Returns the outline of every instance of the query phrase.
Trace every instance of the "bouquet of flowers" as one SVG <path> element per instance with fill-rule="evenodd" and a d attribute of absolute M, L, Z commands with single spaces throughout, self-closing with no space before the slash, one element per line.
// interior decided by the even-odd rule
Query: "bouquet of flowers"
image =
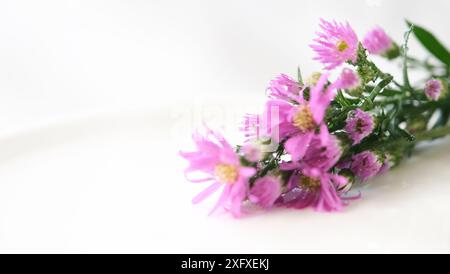
<path fill-rule="evenodd" d="M 418 142 L 432 140 L 449 134 L 450 97 L 448 93 L 450 70 L 450 53 L 430 31 L 407 22 L 408 27 L 401 45 L 393 41 L 382 28 L 376 27 L 359 40 L 349 23 L 321 20 L 320 30 L 310 46 L 316 54 L 314 59 L 323 64 L 323 71 L 314 73 L 304 81 L 299 69 L 296 79 L 283 74 L 271 81 L 267 90 L 268 97 L 263 113 L 245 115 L 242 127 L 247 140 L 241 145 L 233 147 L 222 135 L 206 127 L 203 133 L 196 132 L 193 136 L 197 151 L 179 153 L 190 163 L 185 172 L 187 180 L 197 183 L 209 183 L 208 187 L 192 200 L 196 204 L 221 188 L 221 194 L 212 212 L 218 209 L 225 209 L 236 217 L 242 216 L 245 204 L 255 204 L 262 208 L 285 207 L 300 209 L 310 206 L 319 211 L 339 211 L 352 200 L 357 199 L 362 195 L 349 190 L 398 165 L 404 157 L 410 155 Z M 379 55 L 401 64 L 403 78 L 397 81 L 391 74 L 380 70 L 370 58 L 371 55 Z M 408 40 L 412 32 L 434 59 L 419 60 L 408 55 Z M 421 69 L 427 73 L 426 79 L 411 82 L 408 73 L 409 69 Z"/>

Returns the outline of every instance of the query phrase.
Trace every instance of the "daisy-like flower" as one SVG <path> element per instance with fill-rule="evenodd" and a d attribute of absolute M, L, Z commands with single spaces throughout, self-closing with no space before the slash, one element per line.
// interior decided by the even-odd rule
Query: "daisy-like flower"
<path fill-rule="evenodd" d="M 261 116 L 248 116 L 245 122 L 246 126 L 243 128 L 252 128 L 248 125 L 255 125 L 254 121 L 257 121 L 256 126 L 252 127 L 257 130 L 257 134 L 254 133 L 255 129 L 246 135 L 248 136 L 255 135 L 259 137 L 271 137 L 276 143 L 289 138 L 287 145 L 291 147 L 295 150 L 292 146 L 297 146 L 305 147 L 299 142 L 303 141 L 303 144 L 307 145 L 317 129 L 321 129 L 326 127 L 323 123 L 323 119 L 327 108 L 335 95 L 334 91 L 336 83 L 331 84 L 325 89 L 328 79 L 328 73 L 324 73 L 320 77 L 315 86 L 311 88 L 309 101 L 304 98 L 301 91 L 299 95 L 291 97 L 293 104 L 284 100 L 276 99 L 271 99 L 266 102 L 265 111 Z"/>
<path fill-rule="evenodd" d="M 366 48 L 370 54 L 374 54 L 379 55 L 385 54 L 393 47 L 393 43 L 391 39 L 381 27 L 376 27 L 367 33 L 363 40 L 362 44 L 363 44 L 364 48 Z"/>
<path fill-rule="evenodd" d="M 323 120 L 327 109 L 331 101 L 334 97 L 334 85 L 332 84 L 327 88 L 325 90 L 325 85 L 328 81 L 328 74 L 323 74 L 320 78 L 316 86 L 311 89 L 310 94 L 310 100 L 307 101 L 300 97 L 300 105 L 292 108 L 287 119 L 289 126 L 295 129 L 294 134 L 290 135 L 285 144 L 286 151 L 291 155 L 293 160 L 296 161 L 300 160 L 304 155 L 311 141 L 316 134 L 318 128 L 324 137 L 328 132 L 327 126 L 324 124 Z"/>
<path fill-rule="evenodd" d="M 289 118 L 289 116 L 292 111 L 296 107 L 286 101 L 282 100 L 273 99 L 266 102 L 265 109 L 260 119 L 259 127 L 260 131 L 260 135 L 270 137 L 277 142 L 279 142 L 287 137 L 293 135 L 300 130 L 292 124 Z"/>
<path fill-rule="evenodd" d="M 361 140 L 368 136 L 373 132 L 374 126 L 374 120 L 370 114 L 358 108 L 356 110 L 349 112 L 348 119 L 347 117 L 346 123 L 345 130 L 350 137 L 353 141 L 353 145 L 360 144 Z"/>
<path fill-rule="evenodd" d="M 280 169 L 285 170 L 294 170 L 287 184 L 287 192 L 283 195 L 280 203 L 286 206 L 300 209 L 305 207 L 312 206 L 317 210 L 322 211 L 333 211 L 340 210 L 344 204 L 337 190 L 344 187 L 348 182 L 346 177 L 331 173 L 330 169 L 335 166 L 342 154 L 342 150 L 340 146 L 340 142 L 337 138 L 326 131 L 322 131 L 319 135 L 314 135 L 305 152 L 304 157 L 298 161 L 294 161 L 280 164 Z"/>
<path fill-rule="evenodd" d="M 286 163 L 281 163 L 280 168 L 286 170 L 291 170 L 298 169 L 302 170 L 307 169 L 316 169 L 324 171 L 328 171 L 337 163 L 340 158 L 342 154 L 342 150 L 338 138 L 333 135 L 329 134 L 328 131 L 323 131 L 318 135 L 314 135 L 311 140 L 307 147 L 303 157 L 299 160 Z M 292 157 L 293 159 L 296 157 Z"/>
<path fill-rule="evenodd" d="M 328 133 L 328 131 L 322 131 L 320 135 L 316 135 L 311 141 L 307 150 L 304 156 L 300 161 L 303 169 L 311 169 L 315 168 L 321 170 L 327 171 L 331 169 L 338 161 L 342 154 L 342 149 L 340 145 L 340 142 L 337 137 Z"/>
<path fill-rule="evenodd" d="M 281 193 L 281 182 L 277 177 L 273 176 L 266 176 L 261 178 L 260 178 L 255 181 L 253 187 L 250 189 L 248 197 L 251 202 L 257 204 L 263 208 L 271 208 L 274 204 L 276 200 L 280 197 Z"/>
<path fill-rule="evenodd" d="M 211 182 L 211 185 L 199 194 L 193 199 L 193 203 L 199 203 L 216 191 L 222 188 L 222 193 L 211 213 L 221 207 L 229 209 L 233 216 L 238 217 L 241 215 L 241 206 L 242 202 L 246 197 L 248 190 L 248 179 L 255 174 L 255 169 L 250 167 L 245 167 L 240 164 L 239 157 L 235 152 L 230 144 L 219 134 L 208 129 L 204 137 L 196 132 L 193 136 L 193 140 L 196 146 L 197 150 L 192 152 L 179 152 L 182 157 L 189 161 L 190 165 L 185 171 L 186 177 L 189 181 L 197 183 L 204 182 Z M 206 177 L 199 179 L 188 178 L 194 173 L 201 173 L 206 174 Z"/>
<path fill-rule="evenodd" d="M 325 69 L 330 70 L 348 61 L 357 62 L 358 40 L 357 35 L 348 23 L 344 24 L 335 21 L 329 22 L 322 19 L 320 26 L 323 31 L 317 33 L 318 37 L 314 40 L 315 44 L 309 46 L 318 54 L 314 59 L 319 61 L 325 65 Z"/>
<path fill-rule="evenodd" d="M 268 89 L 268 95 L 272 98 L 274 98 L 288 101 L 291 100 L 300 94 L 301 90 L 299 83 L 298 83 L 290 77 L 284 74 L 282 74 L 270 82 Z"/>
<path fill-rule="evenodd" d="M 344 68 L 341 73 L 338 82 L 338 88 L 342 89 L 353 90 L 357 88 L 361 85 L 361 80 L 359 76 L 356 72 L 351 69 L 347 68 Z"/>
<path fill-rule="evenodd" d="M 300 209 L 312 206 L 318 211 L 338 211 L 342 209 L 344 205 L 344 203 L 337 190 L 347 184 L 347 179 L 343 176 L 342 176 L 328 172 L 321 171 L 317 169 L 307 169 L 301 172 L 295 172 L 291 175 L 288 184 L 294 187 L 282 196 L 280 203 L 285 206 Z"/>
<path fill-rule="evenodd" d="M 383 162 L 377 154 L 371 151 L 363 151 L 363 152 L 356 154 L 352 157 L 351 171 L 363 181 L 366 181 L 378 174 L 383 166 Z"/>
<path fill-rule="evenodd" d="M 436 101 L 440 99 L 442 91 L 443 91 L 444 87 L 443 82 L 437 79 L 431 79 L 426 82 L 424 91 L 425 91 L 426 96 L 431 100 Z"/>

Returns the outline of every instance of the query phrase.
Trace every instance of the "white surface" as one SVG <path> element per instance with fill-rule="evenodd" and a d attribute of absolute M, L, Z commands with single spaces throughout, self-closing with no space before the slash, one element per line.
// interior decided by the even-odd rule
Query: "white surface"
<path fill-rule="evenodd" d="M 340 214 L 322 214 L 311 211 L 280 210 L 235 221 L 228 216 L 206 217 L 213 198 L 199 206 L 192 206 L 189 199 L 204 187 L 185 183 L 181 171 L 185 164 L 177 155 L 177 150 L 189 144 L 188 134 L 204 116 L 214 125 L 222 125 L 230 132 L 242 113 L 255 110 L 260 104 L 267 81 L 280 72 L 292 73 L 299 63 L 306 74 L 320 68 L 310 60 L 312 54 L 308 47 L 319 17 L 349 20 L 360 35 L 376 24 L 387 28 L 394 38 L 400 41 L 404 29 L 403 16 L 429 27 L 448 45 L 449 1 L 367 1 L 38 1 L 1 1 L 0 9 L 0 252 L 9 252 L 339 252 L 450 252 L 450 170 L 448 170 L 450 138 L 421 150 L 400 168 L 373 181 L 364 192 L 364 199 L 355 202 Z M 423 52 L 417 44 L 411 44 L 412 51 Z"/>
<path fill-rule="evenodd" d="M 136 113 L 132 115 L 109 115 L 49 127 L 16 135 L 1 141 L 0 173 L 2 178 L 0 186 L 0 245 L 2 251 L 32 252 L 304 252 L 308 251 L 323 252 L 329 251 L 344 252 L 376 251 L 401 252 L 435 251 L 446 252 L 450 249 L 450 206 L 449 161 L 450 139 L 422 150 L 400 168 L 374 181 L 364 192 L 364 199 L 354 202 L 343 213 L 331 214 L 317 213 L 311 210 L 302 211 L 281 209 L 236 220 L 225 214 L 208 218 L 207 214 L 214 201 L 214 197 L 198 207 L 190 204 L 191 197 L 204 186 L 185 183 L 180 169 L 185 163 L 174 157 L 176 148 L 166 137 L 164 122 L 170 117 L 160 114 Z M 156 131 L 147 125 L 157 126 L 160 130 Z"/>

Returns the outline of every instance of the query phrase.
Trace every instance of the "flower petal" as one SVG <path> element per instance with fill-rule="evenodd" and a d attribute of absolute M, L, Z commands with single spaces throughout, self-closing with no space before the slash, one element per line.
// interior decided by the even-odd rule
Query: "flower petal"
<path fill-rule="evenodd" d="M 291 155 L 293 161 L 298 161 L 303 158 L 308 148 L 308 146 L 314 134 L 315 133 L 307 132 L 309 133 L 302 134 L 298 134 L 293 137 L 290 138 L 286 141 L 285 146 L 286 151 Z"/>
<path fill-rule="evenodd" d="M 202 201 L 213 193 L 218 189 L 220 188 L 221 184 L 217 182 L 215 183 L 214 183 L 205 189 L 196 196 L 193 198 L 192 203 L 196 204 Z"/>

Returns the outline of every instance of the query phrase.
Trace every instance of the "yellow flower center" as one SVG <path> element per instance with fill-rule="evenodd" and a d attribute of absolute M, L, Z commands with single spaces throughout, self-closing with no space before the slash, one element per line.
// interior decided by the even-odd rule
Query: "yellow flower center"
<path fill-rule="evenodd" d="M 336 45 L 337 48 L 339 52 L 342 52 L 348 48 L 348 44 L 344 41 L 343 40 L 339 40 Z"/>
<path fill-rule="evenodd" d="M 311 192 L 317 191 L 320 187 L 320 180 L 311 178 L 310 177 L 302 176 L 299 181 L 298 184 L 299 186 L 308 191 Z"/>
<path fill-rule="evenodd" d="M 214 172 L 216 180 L 221 183 L 233 183 L 237 180 L 238 176 L 238 172 L 236 167 L 234 165 L 226 164 L 219 164 L 215 166 L 215 168 Z"/>
<path fill-rule="evenodd" d="M 293 120 L 293 124 L 298 128 L 303 131 L 308 131 L 314 129 L 315 127 L 316 126 L 311 112 L 309 106 L 305 105 L 301 105 L 298 110 L 298 112 L 294 115 Z"/>

